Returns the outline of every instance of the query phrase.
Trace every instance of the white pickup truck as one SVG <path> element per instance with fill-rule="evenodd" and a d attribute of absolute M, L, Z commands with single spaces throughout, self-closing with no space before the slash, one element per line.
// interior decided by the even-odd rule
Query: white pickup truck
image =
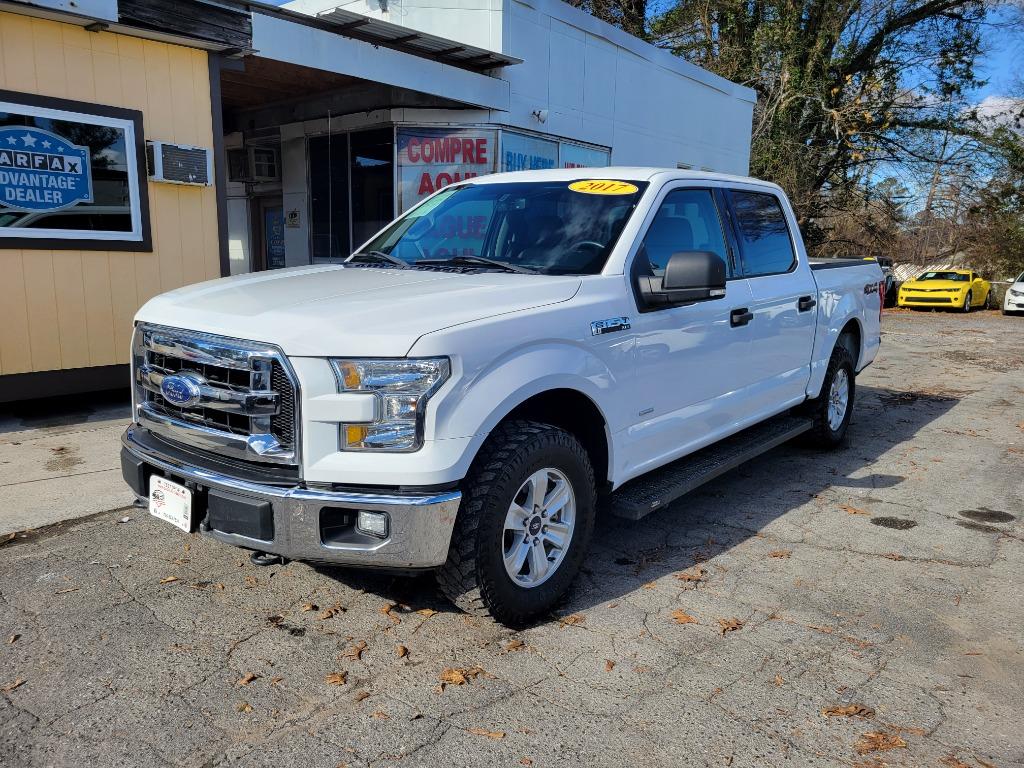
<path fill-rule="evenodd" d="M 302 267 L 215 280 L 156 296 L 139 311 L 133 341 L 133 423 L 123 437 L 123 477 L 153 514 L 184 529 L 249 549 L 257 565 L 291 559 L 395 570 L 435 569 L 442 591 L 461 608 L 516 625 L 543 614 L 565 593 L 585 558 L 600 498 L 611 512 L 635 520 L 740 463 L 800 434 L 826 449 L 842 441 L 853 411 L 856 374 L 874 359 L 880 343 L 880 268 L 867 260 L 809 262 L 788 200 L 778 186 L 748 178 L 649 168 L 602 168 L 504 173 L 446 187 L 387 226 L 342 264 Z"/>

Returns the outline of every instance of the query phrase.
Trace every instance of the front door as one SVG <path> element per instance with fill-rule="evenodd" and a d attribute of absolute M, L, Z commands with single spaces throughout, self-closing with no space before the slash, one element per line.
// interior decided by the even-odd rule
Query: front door
<path fill-rule="evenodd" d="M 732 324 L 732 311 L 750 305 L 748 282 L 742 279 L 728 279 L 725 298 L 638 313 L 633 324 L 636 342 L 636 390 L 634 422 L 628 433 L 626 461 L 636 469 L 629 474 L 635 476 L 733 432 L 746 415 L 742 389 L 749 383 L 744 368 L 749 346 L 749 328 Z M 634 268 L 649 269 L 655 275 L 661 275 L 670 256 L 675 252 L 695 250 L 713 251 L 723 257 L 733 278 L 732 260 L 713 192 L 709 189 L 675 188 L 666 193 L 634 259 L 646 260 Z"/>

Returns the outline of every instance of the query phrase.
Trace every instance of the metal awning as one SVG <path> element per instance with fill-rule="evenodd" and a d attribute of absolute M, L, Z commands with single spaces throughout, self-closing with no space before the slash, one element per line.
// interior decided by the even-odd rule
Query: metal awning
<path fill-rule="evenodd" d="M 316 19 L 341 34 L 373 44 L 384 46 L 466 69 L 481 71 L 522 63 L 521 59 L 414 30 L 384 21 L 371 18 L 340 8 L 317 13 Z"/>

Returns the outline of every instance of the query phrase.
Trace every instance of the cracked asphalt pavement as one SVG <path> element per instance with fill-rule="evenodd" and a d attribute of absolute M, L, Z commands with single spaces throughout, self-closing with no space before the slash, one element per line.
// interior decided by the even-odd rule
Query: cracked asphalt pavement
<path fill-rule="evenodd" d="M 519 632 L 458 613 L 438 598 L 431 577 L 401 578 L 300 564 L 254 569 L 244 552 L 179 532 L 136 508 L 117 509 L 30 532 L 0 546 L 0 759 L 3 766 L 493 766 L 858 766 L 1006 767 L 1024 764 L 1024 589 L 1024 405 L 1024 320 L 987 312 L 967 316 L 887 311 L 880 359 L 860 377 L 857 407 L 848 445 L 828 455 L 786 445 L 638 523 L 602 519 L 585 570 L 558 615 Z"/>

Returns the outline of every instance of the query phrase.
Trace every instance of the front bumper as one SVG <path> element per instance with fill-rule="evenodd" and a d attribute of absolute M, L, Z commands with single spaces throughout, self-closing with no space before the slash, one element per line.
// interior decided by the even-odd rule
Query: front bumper
<path fill-rule="evenodd" d="M 1012 296 L 1008 290 L 1004 298 L 1004 310 L 1011 312 L 1024 312 L 1024 295 L 1020 296 Z"/>
<path fill-rule="evenodd" d="M 955 295 L 898 294 L 897 301 L 898 306 L 912 308 L 916 307 L 937 308 L 945 308 L 962 307 L 964 297 Z"/>
<path fill-rule="evenodd" d="M 144 428 L 132 424 L 122 436 L 122 469 L 125 480 L 140 497 L 148 496 L 148 479 L 153 473 L 190 486 L 202 501 L 199 526 L 200 532 L 226 544 L 279 555 L 290 559 L 389 569 L 417 569 L 437 567 L 445 562 L 461 496 L 459 491 L 410 494 L 338 492 L 305 488 L 298 485 L 269 484 L 236 478 L 198 466 L 155 449 Z M 388 513 L 389 527 L 387 538 L 378 538 L 357 531 L 354 520 L 360 509 Z"/>

